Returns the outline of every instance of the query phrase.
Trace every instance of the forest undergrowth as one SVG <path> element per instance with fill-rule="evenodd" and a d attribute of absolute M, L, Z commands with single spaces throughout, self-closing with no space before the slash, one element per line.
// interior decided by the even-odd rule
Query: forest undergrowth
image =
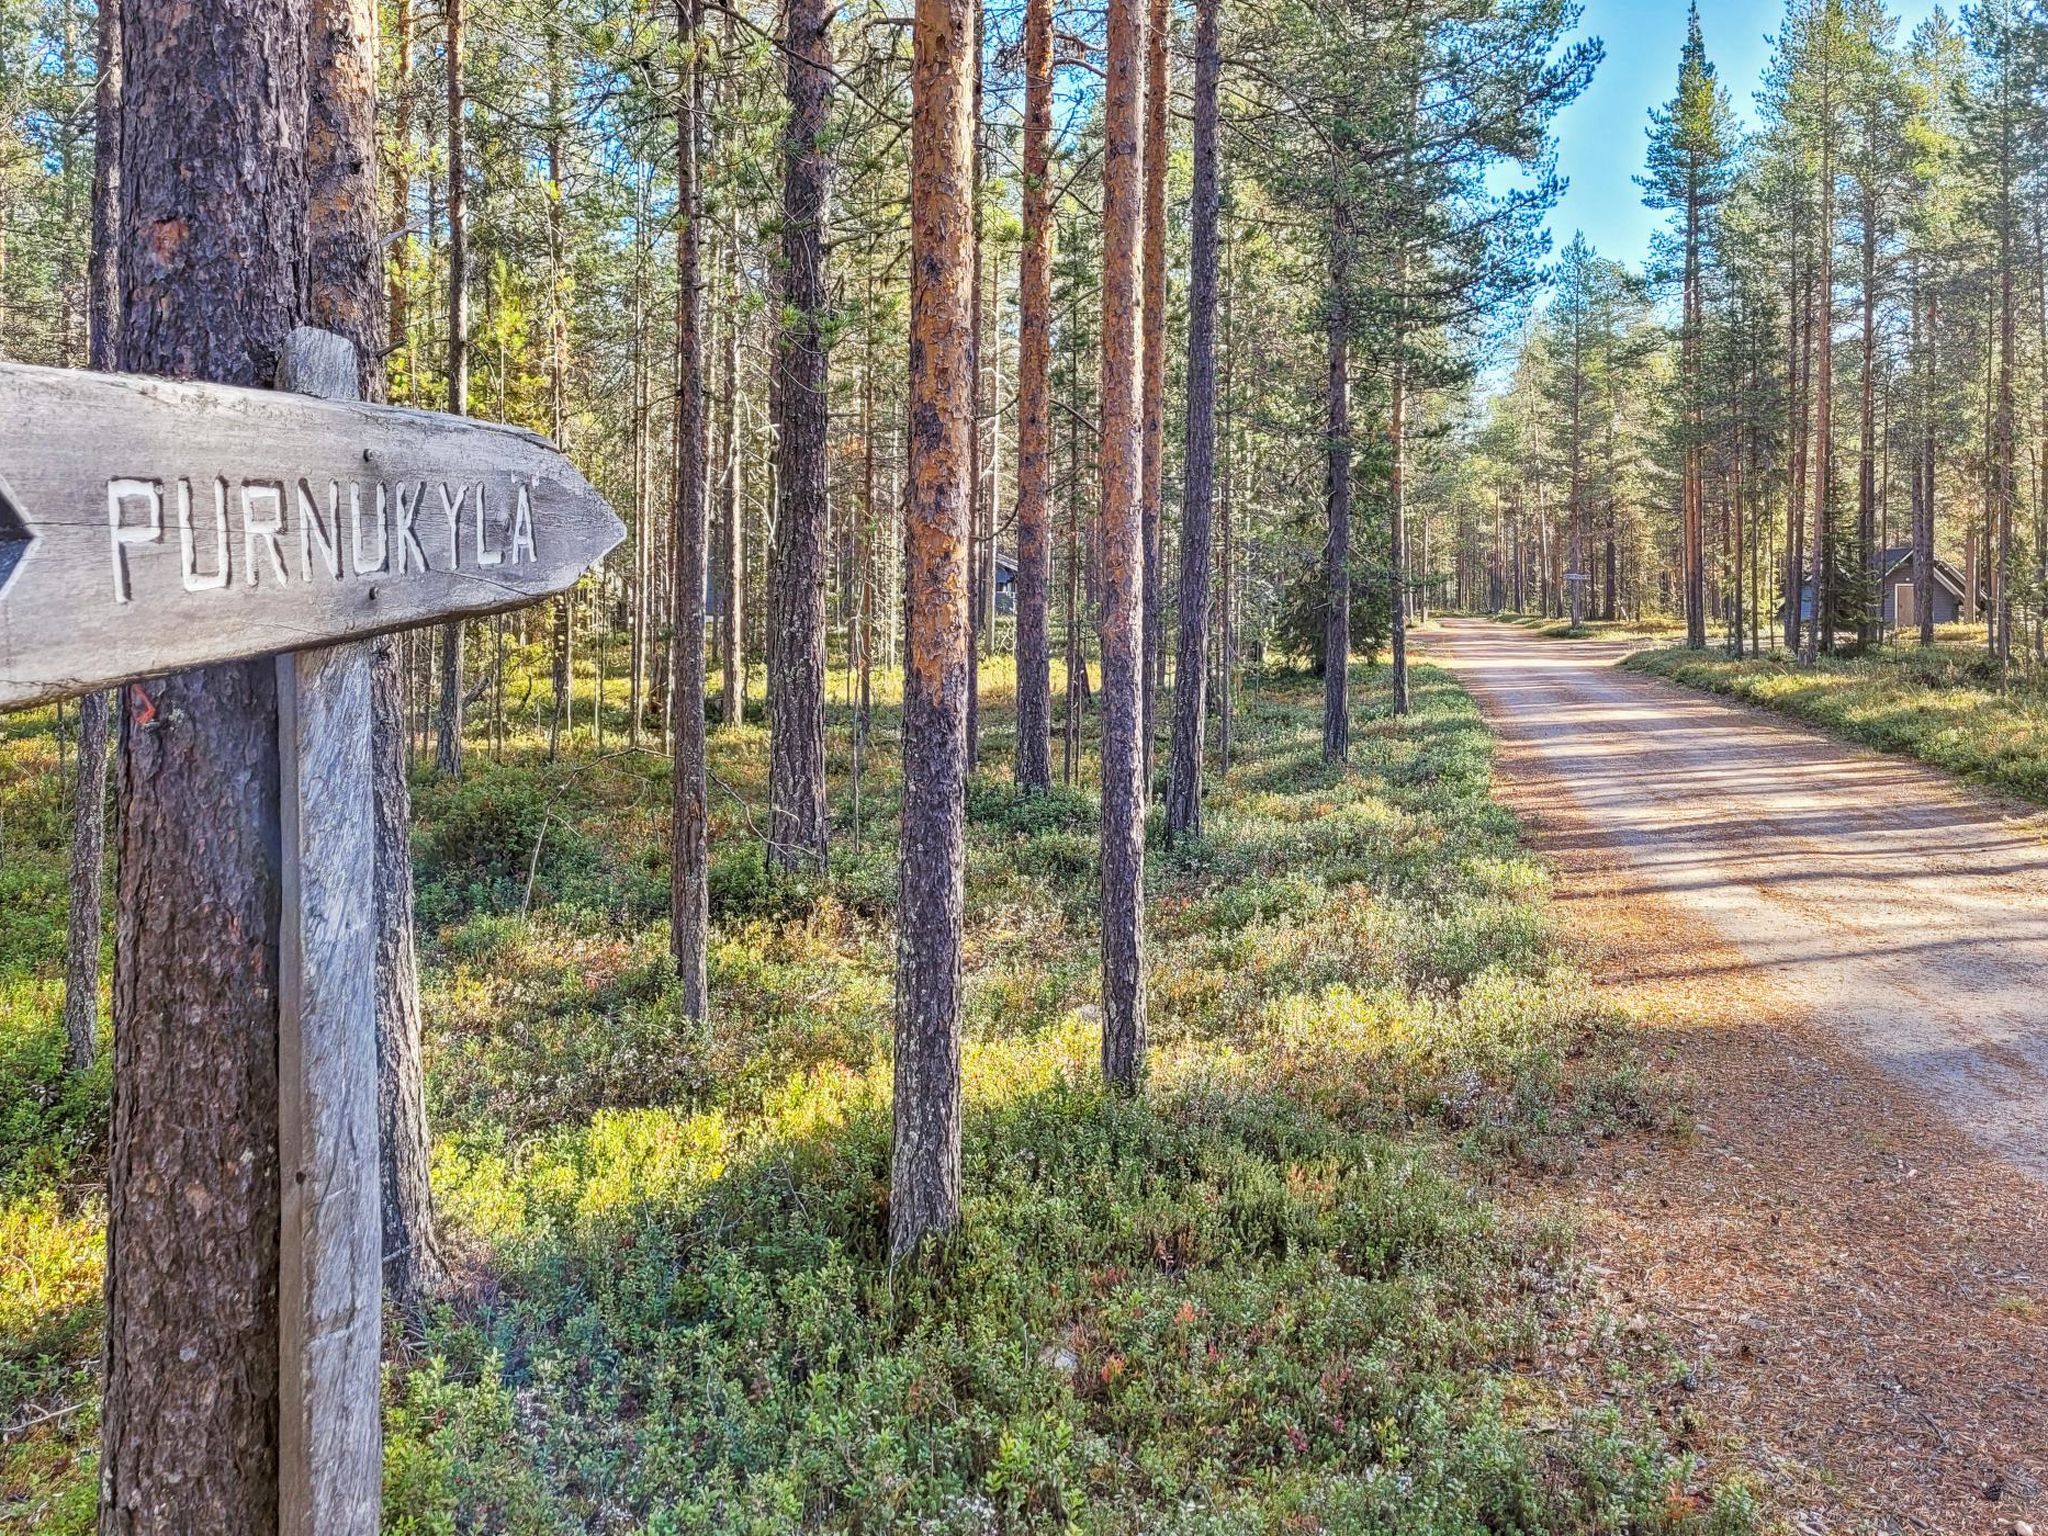
<path fill-rule="evenodd" d="M 474 743 L 463 783 L 417 782 L 417 862 L 438 1204 L 456 1273 L 451 1295 L 388 1348 L 385 1530 L 394 1533 L 937 1531 L 1741 1532 L 1757 1524 L 1756 1500 L 1670 1408 L 1654 1352 L 1611 1355 L 1568 1229 L 1515 1208 L 1513 1181 L 1567 1165 L 1593 1137 L 1671 1134 L 1684 1119 L 1552 936 L 1544 878 L 1491 793 L 1489 733 L 1446 673 L 1417 668 L 1411 720 L 1389 718 L 1383 670 L 1358 668 L 1359 726 L 1348 771 L 1320 762 L 1319 682 L 1281 674 L 1243 692 L 1232 772 L 1210 795 L 1204 839 L 1152 849 L 1149 915 L 1153 1052 L 1145 1095 L 1123 1100 L 1099 1088 L 1094 797 L 1071 790 L 1023 800 L 1007 785 L 1008 674 L 987 666 L 982 767 L 970 804 L 964 1231 L 914 1271 L 886 1262 L 894 864 L 893 698 L 878 704 L 856 826 L 850 712 L 833 682 L 834 858 L 829 882 L 769 878 L 760 857 L 768 738 L 759 726 L 714 730 L 713 1021 L 679 1026 L 665 954 L 667 760 L 651 751 L 575 749 L 549 763 L 542 733 L 514 731 L 501 761 Z M 0 1426 L 0 1530 L 92 1529 L 106 1080 L 64 1078 L 60 1013 L 65 807 L 48 712 L 0 720 Z"/>

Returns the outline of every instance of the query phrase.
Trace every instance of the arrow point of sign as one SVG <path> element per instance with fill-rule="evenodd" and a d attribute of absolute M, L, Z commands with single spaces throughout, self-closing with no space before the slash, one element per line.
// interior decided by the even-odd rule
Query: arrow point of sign
<path fill-rule="evenodd" d="M 15 496 L 4 480 L 0 480 L 0 597 L 4 595 L 16 570 L 36 539 L 36 535 L 28 523 Z"/>

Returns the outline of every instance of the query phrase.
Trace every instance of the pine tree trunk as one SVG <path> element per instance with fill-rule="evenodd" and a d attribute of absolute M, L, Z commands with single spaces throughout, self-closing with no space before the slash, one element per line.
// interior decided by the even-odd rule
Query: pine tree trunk
<path fill-rule="evenodd" d="M 1399 240 L 1395 264 L 1394 285 L 1397 314 L 1393 327 L 1389 411 L 1389 562 L 1392 584 L 1390 615 L 1391 709 L 1397 718 L 1409 710 L 1407 639 L 1408 613 L 1406 527 L 1406 439 L 1409 369 L 1408 363 L 1409 329 L 1406 317 L 1412 266 L 1411 248 L 1405 234 Z M 1410 79 L 1404 131 L 1411 143 L 1416 136 L 1422 86 L 1418 80 Z"/>
<path fill-rule="evenodd" d="M 2012 191 L 2013 170 L 2008 149 L 2002 154 L 2000 168 L 1998 342 L 1999 355 L 1995 439 L 1994 533 L 1996 545 L 1992 561 L 1994 655 L 2009 666 L 2012 652 L 2012 605 L 2011 592 L 2013 528 L 2017 490 L 2015 402 L 2014 377 L 2016 334 L 2014 213 Z M 2007 128 L 2000 144 L 2009 144 L 2011 130 Z"/>
<path fill-rule="evenodd" d="M 1876 644 L 1882 612 L 1882 593 L 1878 590 L 1877 485 L 1876 375 L 1877 361 L 1877 213 L 1874 191 L 1866 185 L 1861 212 L 1862 234 L 1862 327 L 1858 485 L 1858 562 L 1868 589 L 1862 596 L 1858 629 L 1858 644 L 1867 647 Z"/>
<path fill-rule="evenodd" d="M 647 263 L 649 247 L 643 233 L 647 215 L 647 191 L 644 181 L 640 184 L 633 249 L 632 288 L 632 324 L 629 360 L 630 398 L 629 444 L 632 503 L 630 586 L 629 715 L 629 747 L 640 748 L 644 731 L 652 580 L 651 549 L 653 526 L 650 450 L 651 370 L 648 362 Z"/>
<path fill-rule="evenodd" d="M 1391 367 L 1389 410 L 1389 561 L 1393 588 L 1390 599 L 1391 701 L 1394 715 L 1405 715 L 1409 709 L 1407 640 L 1406 523 L 1406 432 L 1408 405 L 1407 334 L 1398 324 L 1393 337 L 1394 356 Z M 1404 248 L 1397 262 L 1397 284 L 1404 290 L 1409 278 L 1409 255 Z"/>
<path fill-rule="evenodd" d="M 722 668 L 722 715 L 727 726 L 744 722 L 746 665 L 746 562 L 740 486 L 741 467 L 737 413 L 738 367 L 737 213 L 729 210 L 724 250 L 727 308 L 721 373 L 720 552 L 725 600 L 720 616 L 720 652 Z"/>
<path fill-rule="evenodd" d="M 1324 578 L 1327 608 L 1323 655 L 1324 681 L 1323 758 L 1328 763 L 1347 759 L 1350 735 L 1348 669 L 1350 647 L 1352 464 L 1350 407 L 1349 212 L 1341 197 L 1332 213 L 1330 291 L 1327 301 L 1327 390 L 1326 394 L 1327 524 Z M 1397 596 L 1401 588 L 1401 574 L 1396 562 L 1391 579 Z"/>
<path fill-rule="evenodd" d="M 176 674 L 126 689 L 121 724 L 119 839 L 100 1527 L 105 1536 L 268 1531 L 277 1527 L 280 1201 L 278 1091 L 281 829 L 276 665 L 268 659 Z M 305 318 L 309 11 L 302 0 L 212 0 L 203 11 L 121 0 L 120 364 L 125 370 L 256 386 L 271 384 L 286 335 Z M 263 146 L 263 176 L 247 175 L 249 145 Z M 194 1049 L 194 1019 L 205 1020 L 204 1049 Z"/>
<path fill-rule="evenodd" d="M 1795 255 L 1792 267 L 1792 301 L 1789 306 L 1791 337 L 1788 371 L 1792 379 L 1792 405 L 1787 436 L 1791 463 L 1787 481 L 1789 493 L 1786 532 L 1786 598 L 1785 641 L 1787 653 L 1799 653 L 1804 625 L 1804 514 L 1807 478 L 1813 339 L 1813 293 L 1810 275 L 1801 272 Z"/>
<path fill-rule="evenodd" d="M 1186 489 L 1182 527 L 1178 642 L 1171 769 L 1167 802 L 1168 836 L 1200 835 L 1202 775 L 1206 725 L 1212 529 L 1216 455 L 1216 332 L 1219 195 L 1217 153 L 1220 70 L 1219 0 L 1200 0 L 1197 11 L 1191 273 L 1187 374 Z"/>
<path fill-rule="evenodd" d="M 984 268 L 986 248 L 985 176 L 986 172 L 985 69 L 977 62 L 972 89 L 972 204 L 969 302 L 970 392 L 972 427 L 968 447 L 970 494 L 967 587 L 969 615 L 966 734 L 968 775 L 978 772 L 980 736 L 980 651 L 976 641 L 982 618 L 984 560 L 980 548 L 985 522 L 982 428 L 985 398 L 982 371 Z M 978 62 L 986 57 L 986 6 L 983 0 L 973 0 L 974 56 Z"/>
<path fill-rule="evenodd" d="M 394 9 L 394 42 L 393 126 L 388 148 L 388 183 L 391 199 L 391 258 L 387 265 L 386 351 L 394 358 L 406 349 L 409 333 L 409 268 L 413 242 L 409 233 L 411 184 L 413 36 L 414 18 L 412 0 L 397 0 Z M 408 398 L 417 386 L 407 366 Z"/>
<path fill-rule="evenodd" d="M 1145 22 L 1141 0 L 1109 0 L 1104 120 L 1100 495 L 1101 581 L 1100 641 L 1102 660 L 1101 820 L 1103 1069 L 1107 1081 L 1120 1092 L 1137 1090 L 1147 1049 L 1143 951 L 1144 813 L 1142 714 L 1144 595 L 1142 344 L 1139 332 L 1144 217 L 1141 148 Z"/>
<path fill-rule="evenodd" d="M 1820 653 L 1833 651 L 1833 622 L 1831 550 L 1833 466 L 1833 281 L 1834 169 L 1832 128 L 1833 82 L 1831 67 L 1824 54 L 1820 118 L 1822 129 L 1815 304 L 1809 345 L 1814 354 L 1816 375 L 1813 394 L 1812 497 L 1810 576 L 1814 592 L 1814 613 L 1801 655 L 1809 663 Z"/>
<path fill-rule="evenodd" d="M 673 600 L 674 605 L 673 718 L 675 741 L 672 816 L 671 883 L 672 952 L 685 1016 L 703 1020 L 708 1012 L 708 859 L 704 599 L 707 570 L 707 427 L 702 324 L 701 232 L 698 140 L 703 109 L 703 71 L 697 59 L 702 0 L 678 0 L 678 31 L 686 35 L 677 104 L 678 234 L 676 477 Z"/>
<path fill-rule="evenodd" d="M 1237 614 L 1235 570 L 1235 495 L 1238 442 L 1235 396 L 1235 367 L 1237 336 L 1234 320 L 1235 269 L 1233 265 L 1224 296 L 1222 409 L 1223 423 L 1219 505 L 1221 526 L 1220 549 L 1220 595 L 1217 658 L 1217 742 L 1219 770 L 1226 778 L 1232 768 Z M 1219 12 L 1223 0 L 1215 0 Z"/>
<path fill-rule="evenodd" d="M 782 475 L 773 602 L 770 857 L 788 870 L 825 870 L 828 837 L 824 720 L 826 659 L 825 566 L 828 520 L 827 446 L 829 379 L 824 324 L 827 303 L 824 238 L 830 166 L 822 141 L 828 124 L 832 78 L 828 4 L 823 0 L 789 0 L 786 28 L 789 121 L 785 131 L 782 240 L 787 316 L 778 351 Z"/>
<path fill-rule="evenodd" d="M 468 307 L 467 292 L 468 246 L 466 207 L 466 131 L 464 121 L 464 0 L 445 0 L 447 37 L 447 209 L 449 224 L 448 367 L 447 410 L 456 416 L 467 415 L 469 388 Z M 441 626 L 440 661 L 440 700 L 436 761 L 437 773 L 446 778 L 460 777 L 462 766 L 464 692 L 462 669 L 464 625 L 458 619 Z"/>
<path fill-rule="evenodd" d="M 1048 589 L 1050 579 L 1052 243 L 1053 196 L 1050 178 L 1053 78 L 1053 0 L 1027 0 L 1025 27 L 1025 86 L 1023 214 L 1024 236 L 1019 285 L 1018 566 L 1016 582 L 1017 702 L 1016 783 L 1026 793 L 1045 793 L 1051 784 Z"/>
<path fill-rule="evenodd" d="M 964 900 L 967 680 L 971 630 L 966 594 L 972 487 L 971 283 L 961 256 L 973 237 L 973 80 L 980 73 L 971 0 L 917 0 L 913 79 L 910 472 L 905 534 L 907 645 L 902 723 L 903 793 L 900 836 L 899 935 L 890 1216 L 891 1256 L 908 1257 L 926 1238 L 957 1227 L 960 1214 L 960 1042 Z"/>
<path fill-rule="evenodd" d="M 1701 650 L 1706 645 L 1702 463 L 1699 439 L 1702 431 L 1701 302 L 1700 195 L 1696 176 L 1688 186 L 1685 230 L 1682 361 L 1686 438 L 1683 451 L 1683 511 L 1684 533 L 1683 570 L 1688 647 Z"/>
<path fill-rule="evenodd" d="M 1143 416 L 1142 511 L 1143 537 L 1143 662 L 1141 692 L 1142 791 L 1149 800 L 1153 787 L 1159 673 L 1163 644 L 1163 587 L 1161 560 L 1166 352 L 1166 179 L 1168 152 L 1168 0 L 1151 0 L 1147 27 L 1145 131 L 1143 152 L 1145 195 L 1143 270 L 1143 377 L 1141 399 Z"/>

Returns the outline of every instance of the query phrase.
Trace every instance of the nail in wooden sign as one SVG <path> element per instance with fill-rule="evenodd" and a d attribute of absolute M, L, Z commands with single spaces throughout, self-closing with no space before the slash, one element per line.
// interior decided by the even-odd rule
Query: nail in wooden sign
<path fill-rule="evenodd" d="M 565 589 L 623 539 L 624 525 L 552 443 L 523 429 L 427 412 L 317 400 L 295 394 L 0 364 L 0 710 L 202 665 L 320 646 L 453 617 L 512 609 Z"/>

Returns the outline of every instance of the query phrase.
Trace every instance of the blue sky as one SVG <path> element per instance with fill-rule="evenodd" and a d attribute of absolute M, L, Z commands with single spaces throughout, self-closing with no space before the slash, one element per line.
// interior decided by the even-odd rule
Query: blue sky
<path fill-rule="evenodd" d="M 1605 42 L 1606 58 L 1588 92 L 1558 118 L 1559 168 L 1572 185 L 1550 221 L 1555 243 L 1561 249 L 1578 229 L 1602 254 L 1640 264 L 1659 216 L 1644 207 L 1632 178 L 1642 171 L 1649 109 L 1668 100 L 1675 90 L 1678 53 L 1684 37 L 1687 0 L 1586 0 L 1581 35 L 1597 35 Z M 1783 0 L 1701 0 L 1702 26 L 1708 51 L 1739 115 L 1753 118 L 1753 95 L 1770 52 L 1767 40 L 1783 16 Z M 1934 9 L 1933 0 L 1894 0 L 1893 11 L 1902 17 L 1902 36 Z"/>

